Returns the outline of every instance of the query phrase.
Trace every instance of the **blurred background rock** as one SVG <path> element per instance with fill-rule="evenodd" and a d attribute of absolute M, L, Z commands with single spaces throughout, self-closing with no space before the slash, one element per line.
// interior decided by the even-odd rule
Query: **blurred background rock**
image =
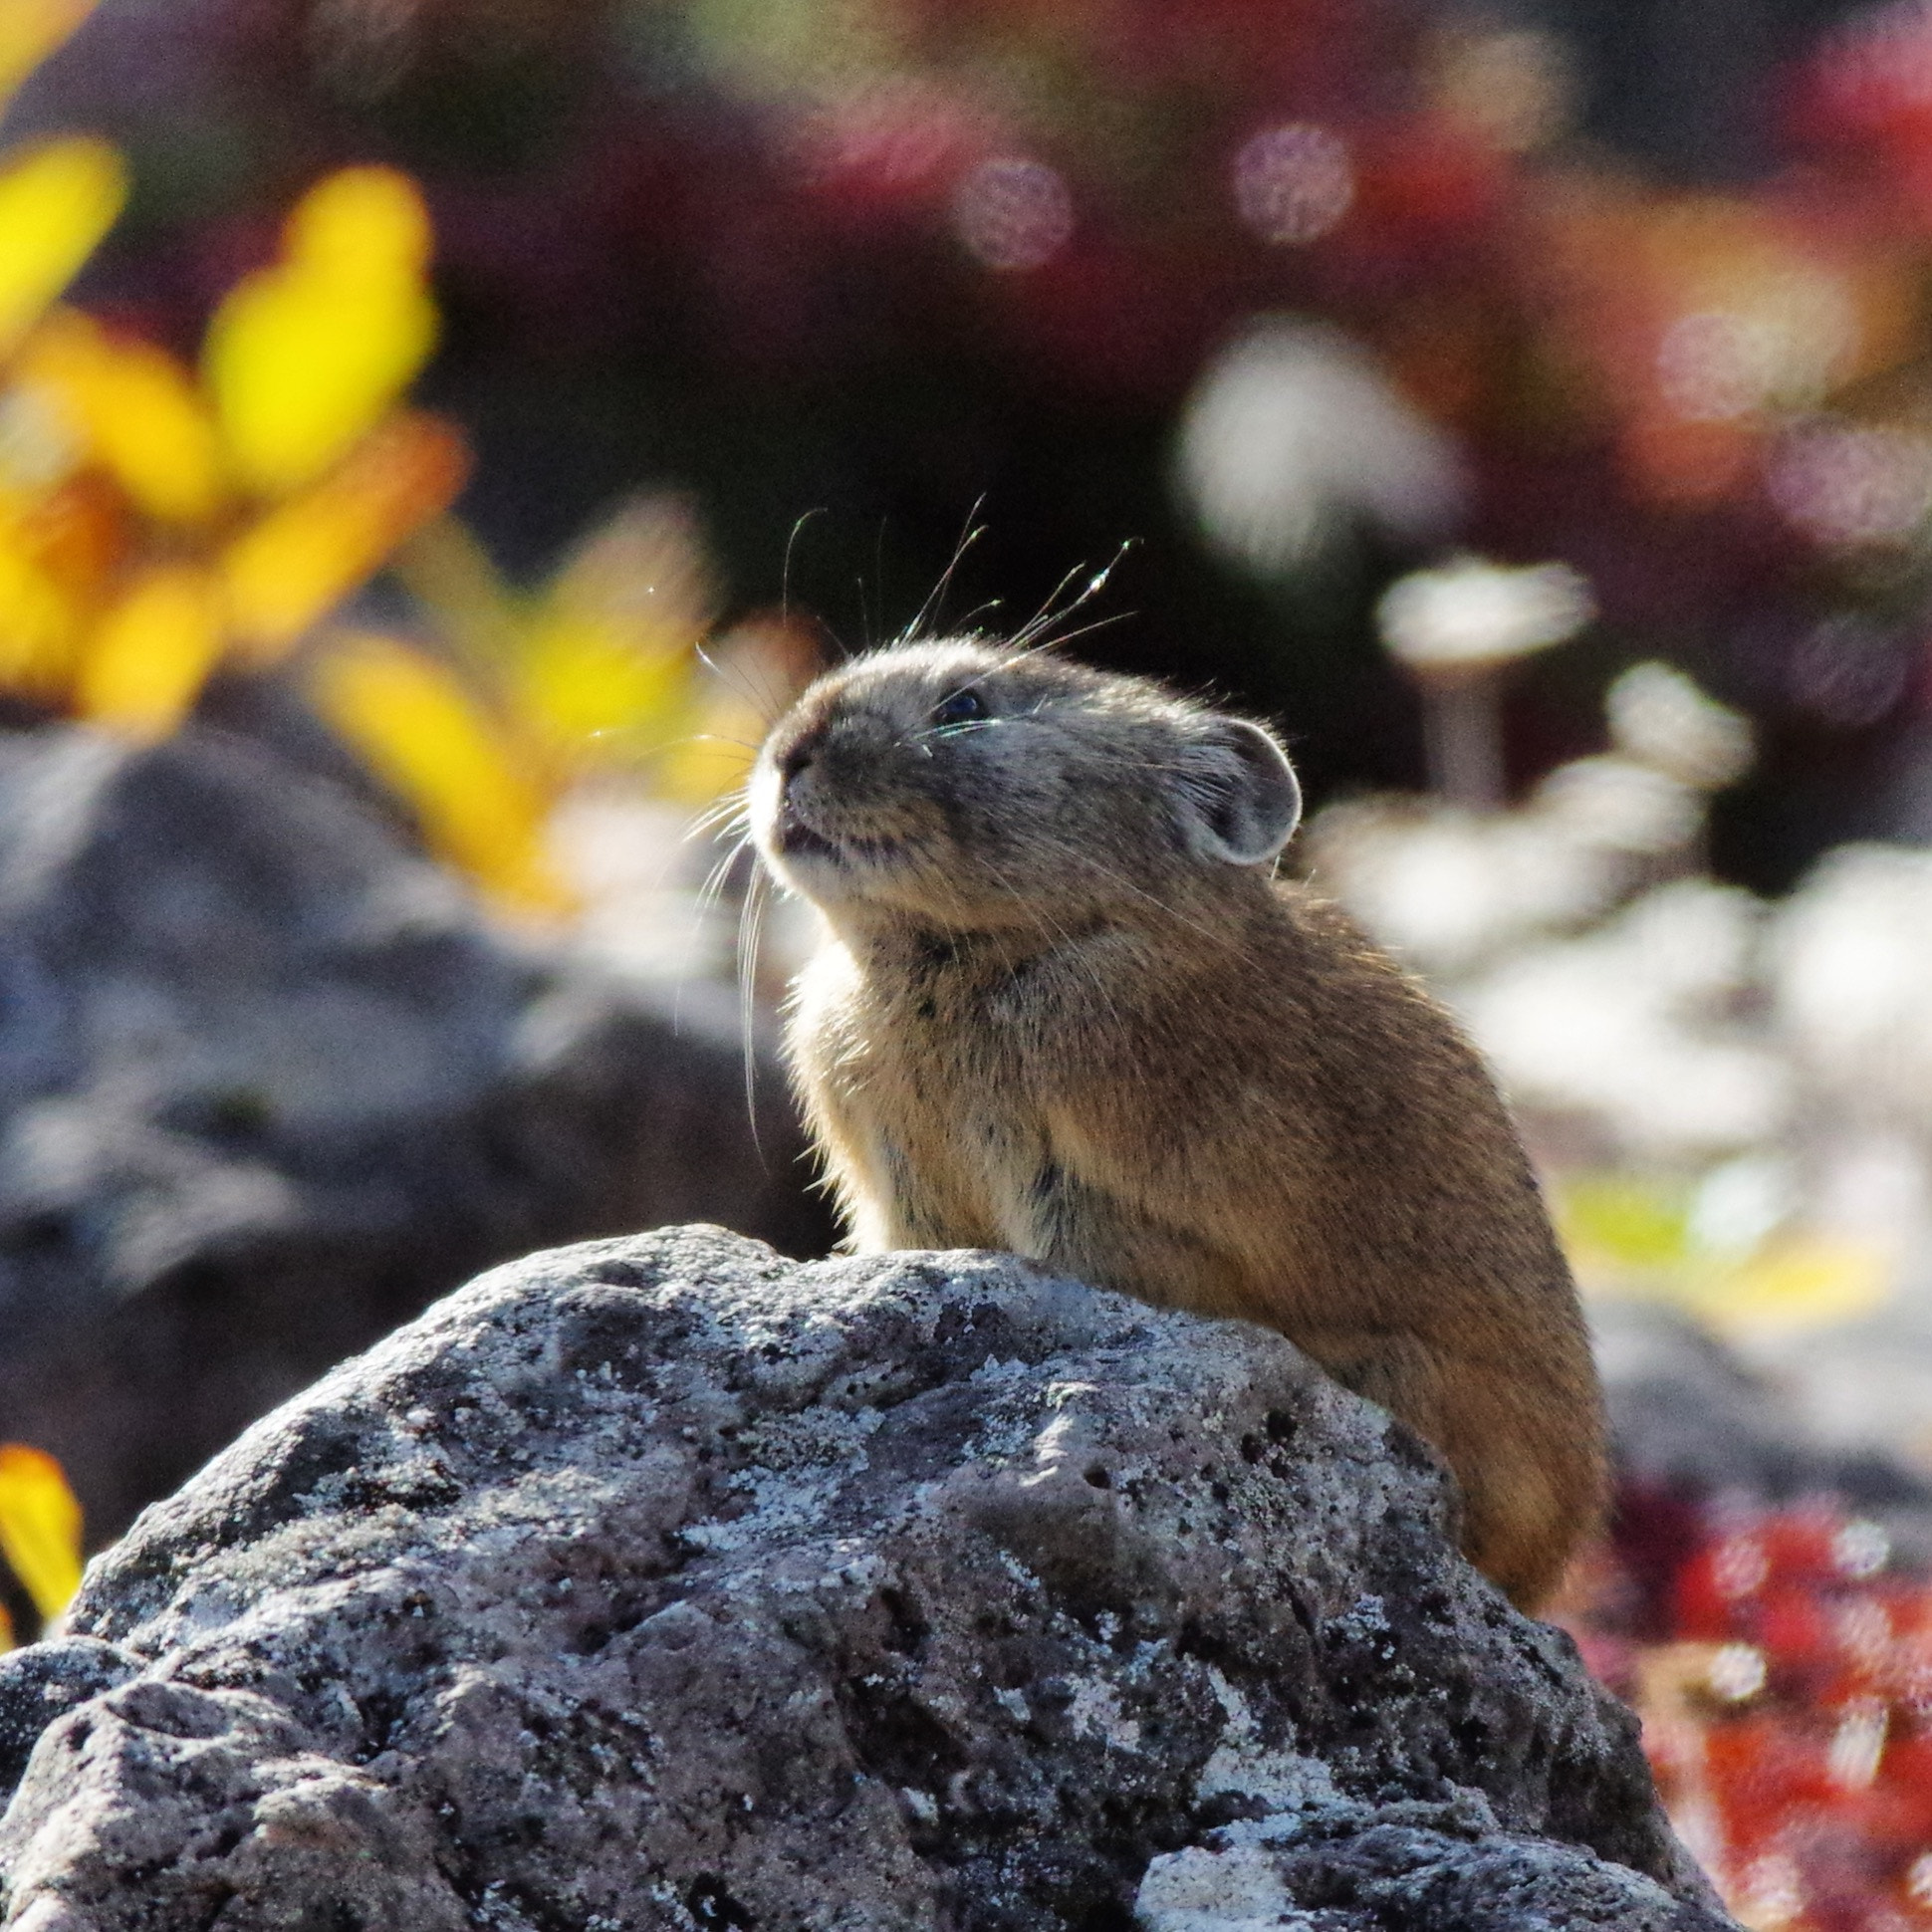
<path fill-rule="evenodd" d="M 1070 649 L 1210 691 L 1282 723 L 1315 806 L 1298 862 L 1460 1009 L 1512 1092 L 1596 1319 L 1625 1474 L 1621 1519 L 1568 1609 L 1594 1665 L 1641 1705 L 1677 1816 L 1750 1925 L 1892 1932 L 1932 1914 L 1932 9 L 1916 4 L 1163 0 L 0 0 L 0 1436 L 59 1457 L 102 1541 L 258 1412 L 484 1263 L 542 1242 L 702 1214 L 807 1253 L 830 1239 L 764 1038 L 802 932 L 748 886 L 733 796 L 764 723 L 822 662 L 916 623 L 1009 627 L 1056 608 Z M 20 1543 L 0 1450 L 0 1528 L 25 1621 L 69 1586 Z"/>

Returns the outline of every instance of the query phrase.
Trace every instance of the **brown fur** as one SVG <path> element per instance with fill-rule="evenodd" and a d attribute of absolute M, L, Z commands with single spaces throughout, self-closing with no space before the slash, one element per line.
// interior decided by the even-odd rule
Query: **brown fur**
<path fill-rule="evenodd" d="M 1464 1550 L 1522 1606 L 1538 1603 L 1601 1513 L 1603 1462 L 1599 1395 L 1576 1300 L 1518 1139 L 1477 1057 L 1442 1010 L 1321 898 L 1270 873 L 1300 806 L 1286 761 L 1265 734 L 1140 682 L 972 641 L 905 646 L 861 659 L 816 683 L 770 737 L 753 782 L 754 827 L 769 865 L 825 914 L 827 942 L 801 978 L 789 1035 L 798 1082 L 855 1247 L 999 1247 L 1145 1300 L 1276 1327 L 1347 1386 L 1383 1404 L 1439 1449 L 1461 1484 Z M 968 690 L 987 718 L 935 724 L 935 708 Z"/>

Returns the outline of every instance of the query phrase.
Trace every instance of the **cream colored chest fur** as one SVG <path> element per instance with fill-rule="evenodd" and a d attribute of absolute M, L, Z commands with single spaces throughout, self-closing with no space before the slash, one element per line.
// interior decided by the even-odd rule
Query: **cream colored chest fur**
<path fill-rule="evenodd" d="M 1001 974 L 933 976 L 926 984 L 894 975 L 889 990 L 866 981 L 843 945 L 823 950 L 801 982 L 792 1037 L 799 1078 L 815 1112 L 828 1124 L 835 1177 L 845 1162 L 858 1171 L 847 1191 L 855 1241 L 862 1248 L 980 1245 L 1040 1256 L 1049 1248 L 1042 1213 L 1042 1183 L 1054 1164 L 1045 1121 L 1039 1013 L 1016 1000 Z"/>

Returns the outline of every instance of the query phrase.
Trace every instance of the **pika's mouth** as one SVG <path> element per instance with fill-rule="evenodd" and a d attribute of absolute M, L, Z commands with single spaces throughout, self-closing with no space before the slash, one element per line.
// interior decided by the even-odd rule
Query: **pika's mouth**
<path fill-rule="evenodd" d="M 793 858 L 821 858 L 837 861 L 845 856 L 843 845 L 807 825 L 789 804 L 783 809 L 775 830 L 774 845 L 782 856 Z"/>
<path fill-rule="evenodd" d="M 830 835 L 807 823 L 788 799 L 781 810 L 774 832 L 774 845 L 782 858 L 819 860 L 846 867 L 855 861 L 874 864 L 886 862 L 898 854 L 899 843 L 888 838 L 866 837 L 851 834 Z"/>

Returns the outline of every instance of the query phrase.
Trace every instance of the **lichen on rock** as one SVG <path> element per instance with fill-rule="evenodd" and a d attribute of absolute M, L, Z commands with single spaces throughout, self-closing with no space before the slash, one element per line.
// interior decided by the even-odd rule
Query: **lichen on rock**
<path fill-rule="evenodd" d="M 1661 1817 L 1628 1716 L 1583 1675 L 1567 1637 L 1519 1616 L 1447 1544 L 1443 1478 L 1418 1441 L 1263 1329 L 1157 1311 L 985 1254 L 895 1255 L 801 1265 L 719 1230 L 694 1227 L 545 1253 L 486 1275 L 253 1429 L 93 1567 L 64 1638 L 0 1661 L 0 1765 L 35 1741 L 0 1831 L 8 1922 L 59 1932 L 185 1927 L 629 1932 L 629 1928 L 1113 1928 L 1218 1932 L 1252 1920 L 1332 1931 L 1569 1924 L 1712 1929 L 1727 1923 Z"/>

